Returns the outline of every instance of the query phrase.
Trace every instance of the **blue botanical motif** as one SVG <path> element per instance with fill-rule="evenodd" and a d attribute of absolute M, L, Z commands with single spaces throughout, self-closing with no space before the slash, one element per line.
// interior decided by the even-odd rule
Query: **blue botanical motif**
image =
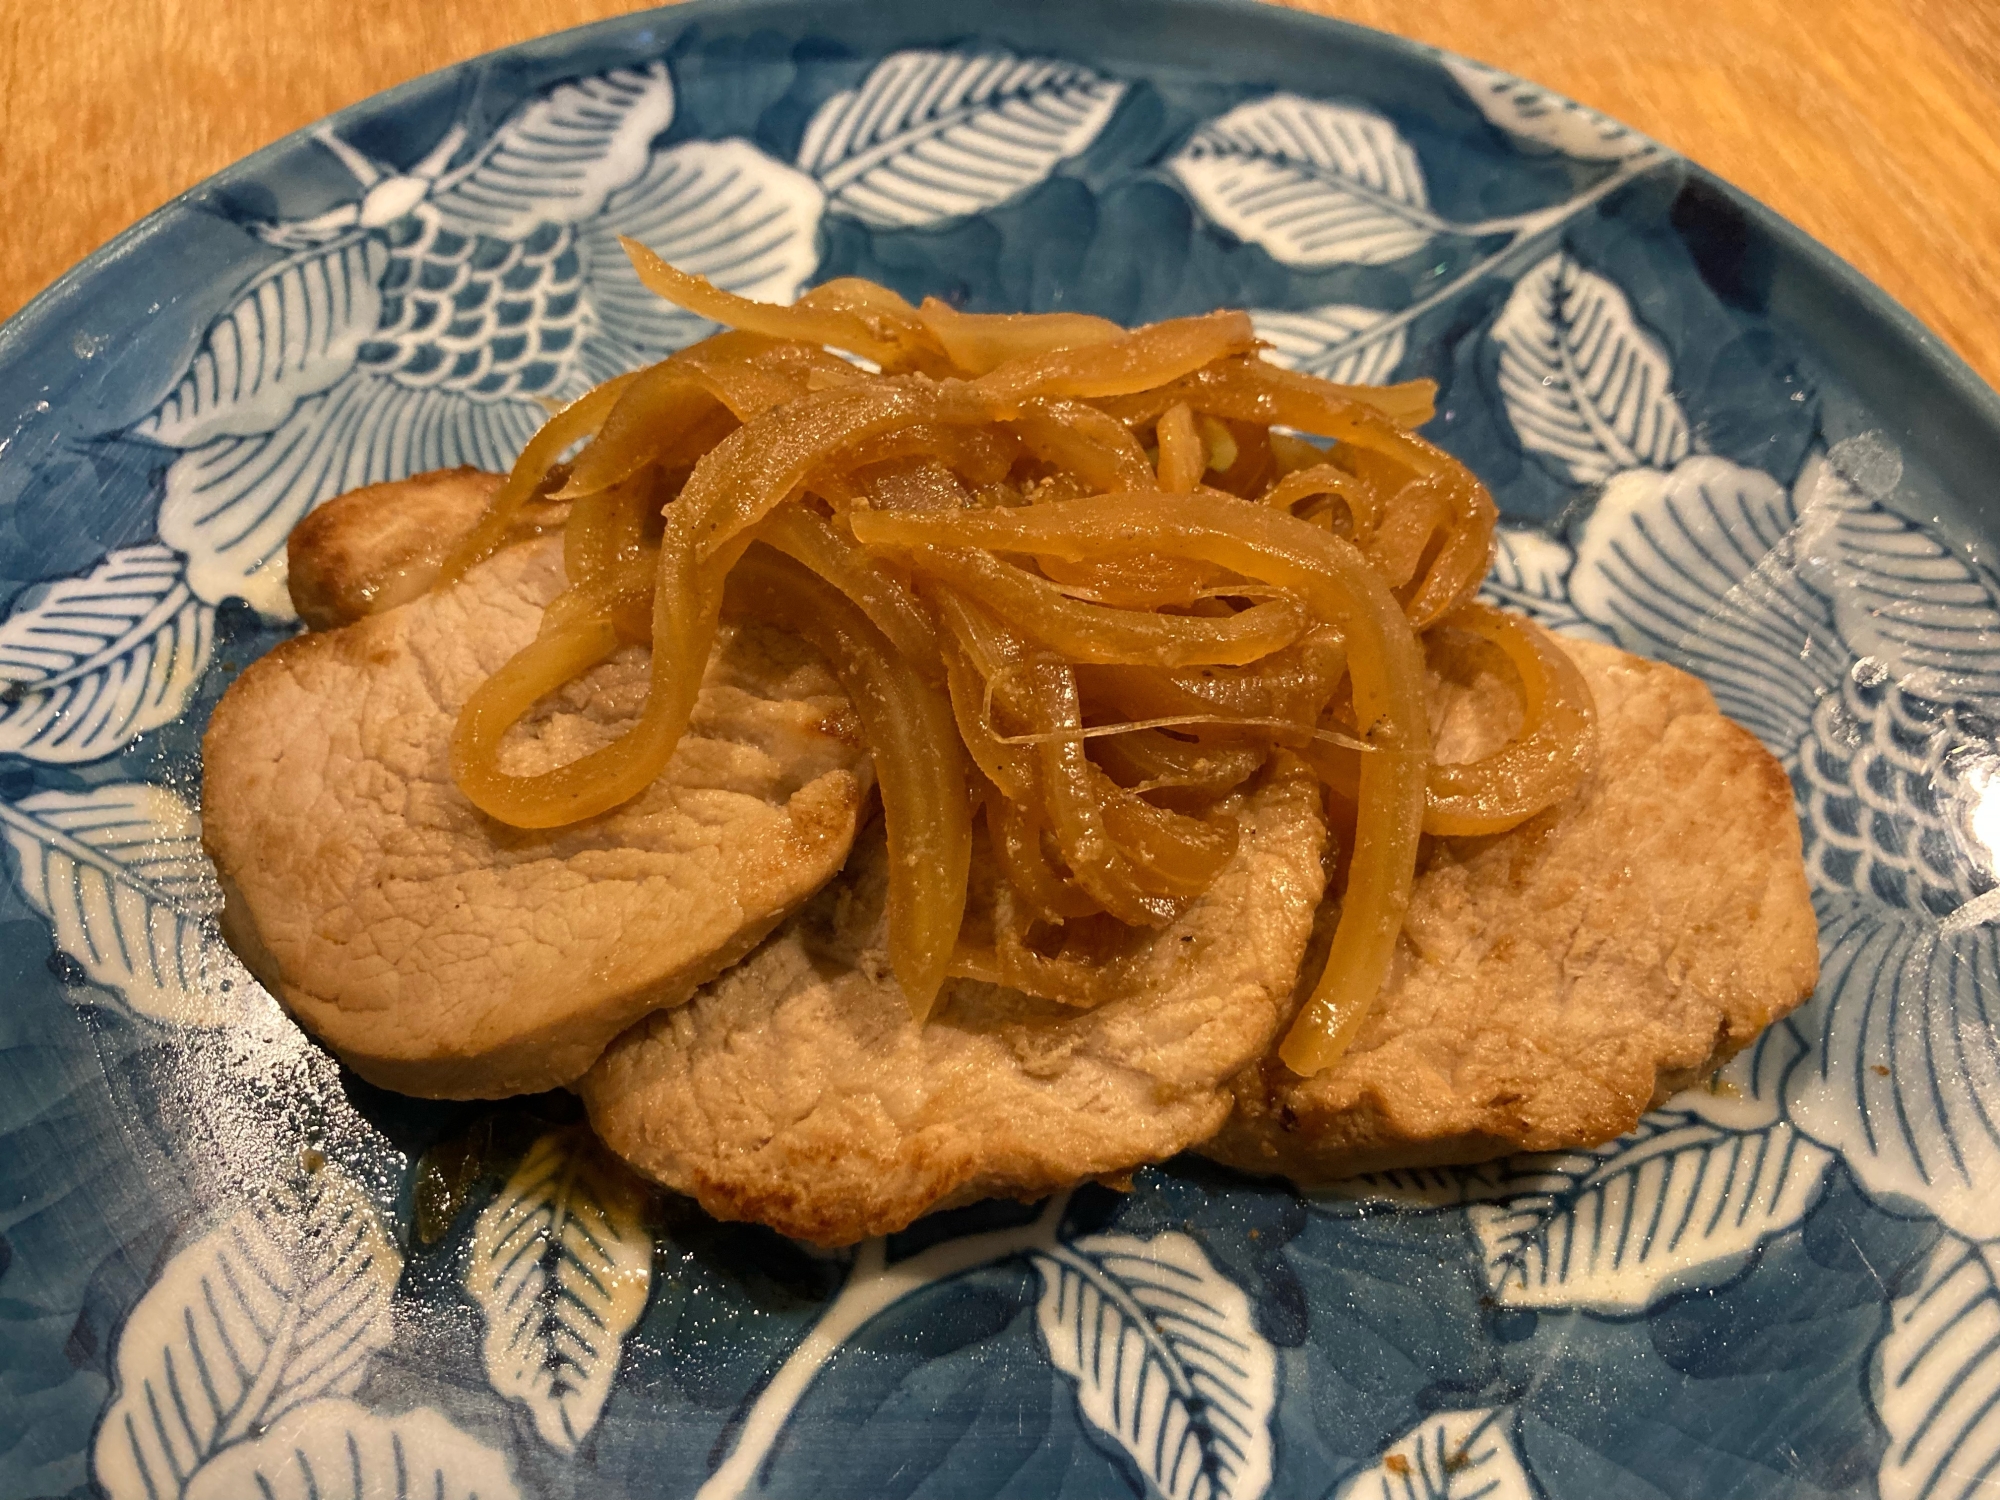
<path fill-rule="evenodd" d="M 1940 1242 L 1921 1274 L 1893 1303 L 1893 1327 L 1879 1347 L 1871 1372 L 1871 1392 L 1890 1439 L 1880 1477 L 1882 1500 L 1901 1500 L 1905 1497 L 1975 1496 L 1996 1470 L 1996 1408 L 2000 1406 L 2000 1366 L 1991 1353 L 2000 1336 L 2000 1278 L 1992 1248 L 1951 1236 Z"/>
<path fill-rule="evenodd" d="M 822 183 L 832 208 L 878 228 L 920 227 L 997 206 L 1043 180 L 1058 162 L 1083 150 L 1103 128 L 1124 93 L 1123 86 L 1082 66 L 1043 58 L 1020 59 L 996 50 L 964 53 L 912 50 L 886 56 L 857 87 L 833 96 L 814 114 L 798 152 L 798 166 Z"/>
<path fill-rule="evenodd" d="M 1706 680 L 1726 713 L 1753 730 L 1782 761 L 1796 754 L 1798 735 L 1846 665 L 1847 655 L 1827 619 L 1824 599 L 1805 584 L 1794 565 L 1796 514 L 1792 498 L 1772 476 L 1712 454 L 1695 454 L 1667 470 L 1639 468 L 1620 471 L 1607 482 L 1579 542 L 1570 593 L 1579 610 L 1628 650 L 1672 662 Z"/>
<path fill-rule="evenodd" d="M 1125 1235 L 1092 1235 L 1050 1245 L 1032 1257 L 1044 1287 L 1036 1319 L 1053 1364 L 1074 1382 L 1080 1410 L 1092 1425 L 1113 1439 L 1152 1489 L 1163 1495 L 1224 1499 L 1262 1495 L 1271 1480 L 1273 1463 L 1269 1423 L 1276 1392 L 1276 1353 L 1254 1327 L 1253 1309 L 1242 1290 L 1210 1265 L 1197 1240 L 1171 1232 L 1145 1241 Z"/>
<path fill-rule="evenodd" d="M 1560 253 L 1548 257 L 1517 283 L 1490 335 L 1499 346 L 1498 382 L 1509 417 L 1524 449 L 1549 462 L 1559 476 L 1578 485 L 1602 481 L 1621 471 L 1643 467 L 1668 470 L 1689 452 L 1688 423 L 1671 390 L 1672 372 L 1665 351 L 1635 320 L 1626 298 L 1616 285 Z"/>
<path fill-rule="evenodd" d="M 322 1397 L 350 1395 L 362 1383 L 368 1362 L 393 1336 L 391 1297 L 402 1262 L 374 1207 L 337 1168 L 321 1168 L 291 1192 L 245 1207 L 177 1251 L 125 1323 L 117 1344 L 117 1382 L 92 1452 L 98 1485 L 113 1496 L 202 1493 L 211 1464 L 230 1466 L 240 1445 L 253 1445 L 286 1413 L 324 1411 Z"/>
<path fill-rule="evenodd" d="M 596 1422 L 616 1376 L 622 1343 L 646 1305 L 654 1243 L 642 1220 L 643 1193 L 596 1144 L 587 1126 L 550 1133 L 536 1143 L 477 1222 L 466 1270 L 465 1289 L 481 1309 L 486 1325 L 482 1353 L 493 1389 L 529 1408 L 539 1437 L 559 1450 L 572 1451 Z"/>
<path fill-rule="evenodd" d="M 1596 1151 L 1511 1159 L 1479 1192 L 1499 1201 L 1476 1203 L 1467 1211 L 1494 1298 L 1504 1305 L 1641 1310 L 1675 1292 L 1730 1279 L 1769 1236 L 1795 1226 L 1818 1194 L 1829 1155 L 1780 1121 L 1755 1131 L 1720 1126 L 1691 1111 L 1667 1110 L 1654 1111 L 1632 1134 Z"/>
<path fill-rule="evenodd" d="M 1649 144 L 1638 133 L 1602 115 L 1508 73 L 1468 59 L 1440 53 L 1440 63 L 1486 117 L 1526 151 L 1550 151 L 1585 160 L 1617 160 L 1644 152 Z"/>
<path fill-rule="evenodd" d="M 847 40 L 714 30 L 646 17 L 542 55 L 509 83 L 341 117 L 216 201 L 199 311 L 90 441 L 36 446 L 24 417 L 0 556 L 18 574 L 0 621 L 0 825 L 10 877 L 0 957 L 0 1499 L 67 1491 L 151 1497 L 765 1493 L 1602 1500 L 1606 1496 L 1970 1498 L 2000 1475 L 2000 642 L 2000 583 L 1935 520 L 1922 459 L 1812 385 L 1748 270 L 1700 226 L 1714 190 L 1640 135 L 1506 73 L 1348 39 L 1302 75 L 1273 50 L 1258 77 L 1158 66 L 1062 28 L 949 46 L 899 8 L 895 25 Z M 229 673 L 289 628 L 283 542 L 313 505 L 353 487 L 457 462 L 504 468 L 555 404 L 710 331 L 644 291 L 617 244 L 627 234 L 739 293 L 778 301 L 840 273 L 985 306 L 1083 307 L 1127 320 L 1246 305 L 1276 360 L 1344 382 L 1439 378 L 1437 438 L 1482 472 L 1504 509 L 1488 596 L 1559 631 L 1669 661 L 1698 676 L 1791 772 L 1823 939 L 1820 993 L 1717 1076 L 1598 1149 L 1364 1178 L 1316 1200 L 1190 1161 L 1141 1172 L 1129 1196 L 1089 1186 L 1033 1209 L 988 1203 L 831 1256 L 706 1218 L 611 1164 L 563 1098 L 471 1107 L 392 1099 L 338 1076 L 222 946 L 196 805 L 199 729 Z M 50 563 L 29 543 L 34 485 L 70 495 L 87 467 L 106 521 Z"/>
<path fill-rule="evenodd" d="M 1339 1500 L 1507 1500 L 1533 1500 L 1536 1490 L 1516 1450 L 1509 1411 L 1502 1409 L 1441 1413 L 1388 1447 L 1374 1467 L 1349 1477 L 1335 1493 Z"/>
<path fill-rule="evenodd" d="M 84 577 L 54 582 L 39 600 L 0 623 L 0 666 L 9 686 L 0 696 L 0 748 L 49 763 L 78 763 L 99 759 L 143 732 L 173 721 L 185 710 L 212 650 L 213 614 L 187 587 L 180 558 L 166 546 L 153 543 L 114 551 Z"/>
<path fill-rule="evenodd" d="M 1381 384 L 1392 380 L 1407 348 L 1407 329 L 1400 325 L 1369 342 L 1374 326 L 1389 321 L 1391 313 L 1365 307 L 1335 304 L 1299 312 L 1259 312 L 1252 315 L 1258 335 L 1271 345 L 1270 357 L 1277 363 L 1344 384 Z"/>
<path fill-rule="evenodd" d="M 1308 269 L 1343 263 L 1373 265 L 1396 261 L 1423 248 L 1448 225 L 1431 213 L 1420 161 L 1389 120 L 1366 108 L 1280 94 L 1246 104 L 1203 126 L 1170 166 L 1208 217 L 1222 228 L 1260 246 L 1283 264 Z"/>
<path fill-rule="evenodd" d="M 602 242 L 609 198 L 648 175 L 652 139 L 671 124 L 675 99 L 668 69 L 658 64 L 567 84 L 521 110 L 457 167 L 465 135 L 452 130 L 408 174 L 389 171 L 330 133 L 321 138 L 354 177 L 362 196 L 308 220 L 255 226 L 262 238 L 292 253 L 260 276 L 209 332 L 186 375 L 134 433 L 181 452 L 168 471 L 159 535 L 186 556 L 190 587 L 208 603 L 238 594 L 269 614 L 284 615 L 282 543 L 307 509 L 338 492 L 440 466 L 505 467 L 547 414 L 538 399 L 563 399 L 639 361 L 650 349 L 602 326 L 587 290 L 592 257 L 617 258 Z M 627 193 L 623 215 L 642 217 L 650 203 Z M 796 289 L 794 284 L 754 288 L 782 296 Z"/>

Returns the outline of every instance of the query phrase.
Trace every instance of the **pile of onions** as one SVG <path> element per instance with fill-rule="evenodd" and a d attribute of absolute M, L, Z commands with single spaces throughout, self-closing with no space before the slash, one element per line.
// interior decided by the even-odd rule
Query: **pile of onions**
<path fill-rule="evenodd" d="M 563 502 L 567 590 L 547 608 L 539 637 L 474 692 L 450 747 L 456 784 L 484 812 L 515 827 L 557 827 L 616 808 L 659 776 L 688 725 L 721 616 L 731 610 L 796 631 L 824 653 L 853 700 L 876 761 L 891 859 L 890 962 L 919 1021 L 950 974 L 993 979 L 1076 1004 L 1101 999 L 1121 934 L 1169 923 L 1233 857 L 1237 832 L 1222 807 L 1275 753 L 1302 755 L 1322 776 L 1347 862 L 1340 915 L 1323 975 L 1280 1050 L 1289 1067 L 1309 1075 L 1338 1057 L 1382 989 L 1408 902 L 1421 834 L 1477 835 L 1508 829 L 1569 794 L 1587 768 L 1591 702 L 1578 673 L 1534 626 L 1472 602 L 1489 562 L 1494 508 L 1471 473 L 1409 430 L 1431 414 L 1430 383 L 1348 388 L 1264 363 L 1248 316 L 1226 311 L 1129 330 L 1083 314 L 969 315 L 850 278 L 821 285 L 787 308 L 740 299 L 625 244 L 650 289 L 726 330 L 649 368 L 606 382 L 552 417 L 444 570 L 447 582 L 502 547 L 547 502 Z M 500 770 L 502 737 L 539 700 L 633 642 L 651 647 L 650 695 L 623 737 L 554 771 L 521 777 Z M 1429 651 L 1486 651 L 1519 689 L 1523 727 L 1500 750 L 1467 765 L 1433 763 Z M 985 926 L 965 920 L 976 823 L 982 817 L 1002 898 Z"/>

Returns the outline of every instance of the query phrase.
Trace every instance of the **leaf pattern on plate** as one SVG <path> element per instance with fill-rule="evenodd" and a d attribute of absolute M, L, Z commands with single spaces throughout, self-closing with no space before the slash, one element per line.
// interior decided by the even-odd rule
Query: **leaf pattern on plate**
<path fill-rule="evenodd" d="M 1881 1500 L 1974 1500 L 1990 1492 L 1993 1474 L 2000 1471 L 2000 1272 L 1993 1248 L 1948 1235 L 1937 1244 L 1915 1285 L 1897 1295 L 1890 1308 L 1891 1327 L 1874 1354 L 1869 1388 L 1873 1406 L 1889 1436 L 1876 1477 Z"/>
<path fill-rule="evenodd" d="M 1486 600 L 1526 615 L 1548 630 L 1606 642 L 1610 633 L 1584 617 L 1570 599 L 1568 579 L 1575 560 L 1570 548 L 1539 530 L 1501 526 L 1495 530 L 1493 565 L 1480 591 Z"/>
<path fill-rule="evenodd" d="M 673 122 L 676 95 L 667 64 L 658 61 L 642 67 L 622 68 L 560 84 L 510 117 L 467 164 L 444 177 L 433 200 L 448 226 L 461 233 L 510 240 L 524 239 L 545 222 L 578 223 L 597 215 L 611 193 L 634 180 L 645 167 L 651 142 Z"/>
<path fill-rule="evenodd" d="M 1690 453 L 1690 426 L 1673 391 L 1673 373 L 1667 353 L 1655 335 L 1640 325 L 1623 291 L 1610 280 L 1585 268 L 1564 252 L 1537 263 L 1516 285 L 1490 332 L 1499 349 L 1499 388 L 1509 420 L 1523 447 L 1545 461 L 1558 476 L 1578 485 L 1601 483 L 1620 471 L 1640 467 L 1671 468 Z"/>
<path fill-rule="evenodd" d="M 1250 313 L 1257 335 L 1271 346 L 1264 356 L 1276 364 L 1344 384 L 1385 384 L 1391 381 L 1407 350 L 1408 328 L 1399 321 L 1384 329 L 1395 315 L 1384 310 L 1341 304 L 1331 304 L 1296 312 L 1258 311 Z"/>
<path fill-rule="evenodd" d="M 216 439 L 264 432 L 279 424 L 301 398 L 322 392 L 345 376 L 380 319 L 382 302 L 379 285 L 392 257 L 387 246 L 372 238 L 347 240 L 279 263 L 253 281 L 230 310 L 211 325 L 187 372 L 157 407 L 131 430 L 137 435 L 177 449 L 193 448 Z"/>
<path fill-rule="evenodd" d="M 1823 957 L 1818 1001 L 1793 1021 L 1812 1049 L 1790 1080 L 1786 1112 L 1799 1128 L 1839 1153 L 1867 1191 L 1895 1205 L 1918 1205 L 1959 1233 L 1979 1240 L 2000 1237 L 2000 1208 L 1992 1188 L 2000 1176 L 2000 1042 L 1993 1018 L 2000 1013 L 2000 931 L 1987 924 L 1949 933 L 1925 913 L 1900 913 L 1867 898 L 1824 892 L 1816 895 Z"/>
<path fill-rule="evenodd" d="M 464 1284 L 484 1316 L 483 1360 L 494 1390 L 526 1407 L 542 1440 L 561 1452 L 572 1452 L 596 1424 L 617 1372 L 625 1337 L 643 1311 L 649 1294 L 654 1245 L 644 1218 L 645 1190 L 599 1146 L 586 1125 L 541 1136 L 476 1223 L 468 1253 Z"/>
<path fill-rule="evenodd" d="M 746 140 L 687 142 L 656 153 L 638 179 L 613 194 L 582 236 L 588 259 L 591 299 L 600 316 L 597 336 L 630 348 L 626 364 L 666 354 L 712 332 L 715 325 L 669 304 L 643 286 L 617 242 L 617 235 L 634 237 L 680 269 L 703 276 L 728 291 L 760 301 L 791 303 L 819 264 L 818 235 L 826 197 L 815 179 L 766 155 Z"/>
<path fill-rule="evenodd" d="M 1993 721 L 1975 711 L 1903 693 L 1877 660 L 1859 661 L 1815 707 L 1809 728 L 1800 736 L 1797 758 L 1807 870 L 1816 887 L 1831 892 L 1852 892 L 1894 908 L 1963 925 L 1981 914 L 1976 902 L 1994 887 L 1997 837 L 1986 793 L 2000 767 L 1992 742 Z"/>
<path fill-rule="evenodd" d="M 774 1446 L 785 1432 L 799 1402 L 847 1340 L 900 1300 L 984 1266 L 1053 1246 L 1071 1197 L 1067 1191 L 1050 1195 L 1033 1221 L 947 1238 L 891 1263 L 886 1238 L 872 1238 L 854 1247 L 845 1280 L 802 1339 L 798 1341 L 735 1422 L 728 1449 L 696 1493 L 696 1500 L 734 1500 L 759 1488 Z"/>
<path fill-rule="evenodd" d="M 1390 1445 L 1375 1464 L 1344 1481 L 1334 1493 L 1334 1500 L 1540 1500 L 1540 1491 L 1530 1477 L 1514 1442 L 1512 1410 L 1504 1408 L 1440 1412 Z"/>
<path fill-rule="evenodd" d="M 409 172 L 393 172 L 330 133 L 319 138 L 354 175 L 361 197 L 309 219 L 255 226 L 258 235 L 292 254 L 261 276 L 211 328 L 183 380 L 132 433 L 182 451 L 169 468 L 159 518 L 159 539 L 186 555 L 188 586 L 206 604 L 241 595 L 270 619 L 289 618 L 282 548 L 293 527 L 318 503 L 351 489 L 457 464 L 504 470 L 547 416 L 541 400 L 567 398 L 639 361 L 640 348 L 597 336 L 601 321 L 590 295 L 591 260 L 622 261 L 594 226 L 611 198 L 647 173 L 653 139 L 672 121 L 675 92 L 663 62 L 564 82 L 519 108 L 460 166 L 446 170 L 465 133 L 456 126 Z M 730 219 L 728 233 L 747 232 L 747 222 Z"/>
<path fill-rule="evenodd" d="M 239 1210 L 176 1252 L 135 1308 L 118 1336 L 115 1359 L 116 1389 L 92 1447 L 95 1478 L 112 1500 L 170 1500 L 183 1494 L 197 1470 L 227 1447 L 261 1434 L 288 1411 L 319 1398 L 353 1394 L 372 1355 L 394 1337 L 389 1303 L 403 1264 L 373 1202 L 337 1166 L 325 1165 L 302 1182 Z"/>
<path fill-rule="evenodd" d="M 379 1415 L 349 1400 L 327 1397 L 293 1409 L 252 1440 L 234 1444 L 203 1466 L 186 1486 L 184 1500 L 419 1500 L 514 1500 L 520 1494 L 504 1455 L 471 1437 L 434 1409 L 422 1408 L 392 1416 Z"/>
<path fill-rule="evenodd" d="M 0 803 L 0 827 L 14 858 L 17 883 L 32 907 L 51 922 L 56 947 L 78 965 L 90 982 L 117 993 L 136 1015 L 193 1026 L 225 1023 L 236 1011 L 219 982 L 207 921 L 220 906 L 220 890 L 200 843 L 198 818 L 176 792 L 146 783 L 112 782 L 81 793 L 54 791 L 35 793 L 14 804 Z"/>
<path fill-rule="evenodd" d="M 1838 681 L 1849 660 L 1824 601 L 1800 581 L 1795 563 L 1795 514 L 1790 494 L 1770 476 L 1715 456 L 1695 454 L 1668 471 L 1638 469 L 1619 474 L 1606 486 L 1580 532 L 1568 588 L 1575 607 L 1628 651 L 1668 662 L 1705 680 L 1724 712 L 1747 726 L 1781 759 L 1790 758 L 1822 695 Z"/>
<path fill-rule="evenodd" d="M 1281 93 L 1242 105 L 1203 126 L 1167 164 L 1205 215 L 1221 229 L 1262 248 L 1281 264 L 1310 270 L 1340 264 L 1384 265 L 1420 250 L 1446 227 L 1430 210 L 1422 168 L 1415 153 L 1389 120 L 1369 109 Z"/>
<path fill-rule="evenodd" d="M 1506 1202 L 1474 1204 L 1467 1210 L 1493 1298 L 1509 1307 L 1580 1307 L 1611 1312 L 1639 1312 L 1667 1293 L 1723 1282 L 1736 1274 L 1766 1239 L 1796 1224 L 1813 1202 L 1832 1156 L 1783 1122 L 1749 1133 L 1721 1128 L 1693 1114 L 1663 1111 L 1645 1117 L 1636 1131 L 1592 1150 L 1512 1158 L 1500 1164 Z"/>
<path fill-rule="evenodd" d="M 185 580 L 182 559 L 169 548 L 154 543 L 113 551 L 84 577 L 56 581 L 25 607 L 16 607 L 0 628 L 0 750 L 51 763 L 81 763 L 113 754 L 141 734 L 170 722 L 182 713 L 208 665 L 213 643 L 213 610 L 194 597 Z"/>
<path fill-rule="evenodd" d="M 316 505 L 348 490 L 433 469 L 466 465 L 504 471 L 548 415 L 531 401 L 510 399 L 484 403 L 451 391 L 411 388 L 383 378 L 350 376 L 331 390 L 303 400 L 276 431 L 252 437 L 222 438 L 186 453 L 169 468 L 159 523 L 161 539 L 187 554 L 187 580 L 198 597 L 210 603 L 240 595 L 269 618 L 284 619 L 292 614 L 284 576 L 284 545 L 293 528 Z"/>
<path fill-rule="evenodd" d="M 830 208 L 880 229 L 921 227 L 996 207 L 1046 179 L 1059 162 L 1082 151 L 1098 136 L 1123 96 L 1124 86 L 1077 64 L 994 51 L 960 53 L 919 49 L 893 53 L 876 64 L 858 87 L 834 95 L 812 116 L 799 149 L 797 165 L 823 184 Z"/>
<path fill-rule="evenodd" d="M 1995 580 L 1921 527 L 1886 507 L 1901 477 L 1901 454 L 1876 433 L 1845 439 L 1826 452 L 1810 454 L 1794 487 L 1799 529 L 1797 549 L 1799 575 L 1829 602 L 1839 635 L 1854 656 L 1878 661 L 1905 691 L 1947 702 L 1960 697 L 2000 701 L 2000 598 Z"/>
<path fill-rule="evenodd" d="M 1604 161 L 1622 160 L 1650 149 L 1645 137 L 1610 118 L 1512 74 L 1466 58 L 1440 52 L 1437 59 L 1485 117 L 1527 149 L 1550 150 L 1583 160 Z"/>
<path fill-rule="evenodd" d="M 1257 1500 L 1271 1480 L 1273 1456 L 1269 1423 L 1276 1399 L 1276 1354 L 1256 1328 L 1249 1299 L 1239 1287 L 1215 1269 L 1194 1239 L 1171 1231 L 1147 1241 L 1119 1234 L 1089 1236 L 1030 1256 L 1044 1286 L 1036 1318 L 1053 1364 L 1074 1382 L 1079 1409 L 1087 1421 L 1114 1440 L 1137 1467 L 1149 1490 L 1171 1500 Z"/>

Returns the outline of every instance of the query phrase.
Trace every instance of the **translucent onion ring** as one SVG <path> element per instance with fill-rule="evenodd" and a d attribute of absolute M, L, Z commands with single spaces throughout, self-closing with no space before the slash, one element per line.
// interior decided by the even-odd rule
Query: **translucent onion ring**
<path fill-rule="evenodd" d="M 973 548 L 938 548 L 924 555 L 920 569 L 1017 621 L 1021 627 L 1074 663 L 1143 663 L 1167 668 L 1208 665 L 1247 665 L 1288 646 L 1304 631 L 1309 621 L 1290 600 L 1271 600 L 1219 619 L 1112 608 L 1070 598 L 1052 583 Z"/>
<path fill-rule="evenodd" d="M 1588 771 L 1594 746 L 1595 712 L 1587 685 L 1573 662 L 1552 639 L 1525 620 L 1482 604 L 1464 605 L 1442 622 L 1444 628 L 1469 632 L 1502 650 L 1520 678 L 1524 710 L 1523 728 L 1504 746 L 1475 763 L 1434 765 L 1429 773 L 1425 832 L 1446 835 L 1485 835 L 1510 829 L 1570 796 Z"/>

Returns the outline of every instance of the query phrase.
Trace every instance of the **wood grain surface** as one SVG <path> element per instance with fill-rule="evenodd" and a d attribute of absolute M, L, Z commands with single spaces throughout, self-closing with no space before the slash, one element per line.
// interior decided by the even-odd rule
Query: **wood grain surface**
<path fill-rule="evenodd" d="M 1541 81 L 1657 137 L 1762 199 L 1845 256 L 1944 337 L 1990 381 L 2000 384 L 2000 0 L 1340 0 L 1286 0 L 1462 52 Z M 111 235 L 212 172 L 289 131 L 414 75 L 535 35 L 638 8 L 595 0 L 0 0 L 0 194 L 12 221 L 0 238 L 0 316 L 6 315 Z"/>

